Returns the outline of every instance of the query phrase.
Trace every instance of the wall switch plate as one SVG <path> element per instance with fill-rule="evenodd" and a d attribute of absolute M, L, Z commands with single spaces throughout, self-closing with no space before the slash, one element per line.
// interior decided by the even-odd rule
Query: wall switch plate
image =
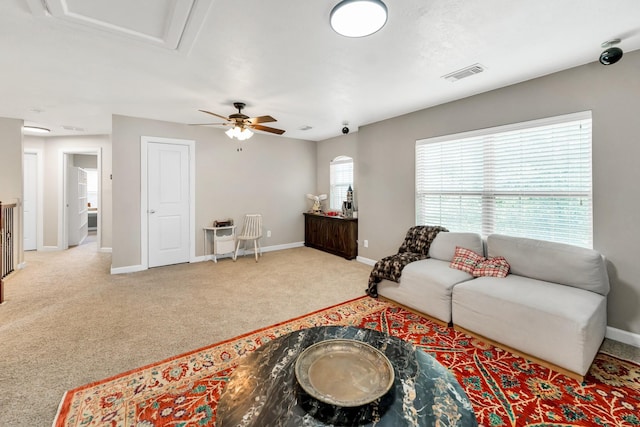
<path fill-rule="evenodd" d="M 363 243 L 364 247 L 367 248 L 368 248 L 368 240 L 364 240 Z"/>
<path fill-rule="evenodd" d="M 271 237 L 271 230 L 268 230 L 267 233 L 267 237 Z"/>

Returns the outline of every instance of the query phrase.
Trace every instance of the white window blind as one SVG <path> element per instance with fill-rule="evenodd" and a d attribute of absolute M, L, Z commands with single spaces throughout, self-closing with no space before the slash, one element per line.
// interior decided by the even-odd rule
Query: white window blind
<path fill-rule="evenodd" d="M 346 199 L 348 188 L 353 185 L 353 160 L 351 157 L 343 156 L 338 156 L 330 164 L 330 209 L 337 210 L 342 209 L 342 202 L 347 200 Z"/>
<path fill-rule="evenodd" d="M 591 248 L 593 243 L 592 216 L 591 112 L 586 112 L 467 133 L 416 141 L 416 224 L 442 225 L 452 231 L 478 232 L 484 236 L 495 233 L 560 242 Z"/>

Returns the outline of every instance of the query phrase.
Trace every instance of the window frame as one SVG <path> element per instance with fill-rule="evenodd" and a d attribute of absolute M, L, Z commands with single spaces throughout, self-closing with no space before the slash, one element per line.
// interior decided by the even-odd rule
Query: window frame
<path fill-rule="evenodd" d="M 592 159 L 593 143 L 592 127 L 593 123 L 591 111 L 575 113 L 511 124 L 425 139 L 417 140 L 415 148 L 415 222 L 418 226 L 429 212 L 423 210 L 425 197 L 435 197 L 439 196 L 441 200 L 447 196 L 459 198 L 461 204 L 468 202 L 472 195 L 480 197 L 480 201 L 473 204 L 476 220 L 471 228 L 475 229 L 458 230 L 451 226 L 452 231 L 464 231 L 477 232 L 484 237 L 490 234 L 502 232 L 496 226 L 492 210 L 499 208 L 494 201 L 498 200 L 505 205 L 508 201 L 508 197 L 526 199 L 530 202 L 541 201 L 545 203 L 545 199 L 572 200 L 588 203 L 579 221 L 582 225 L 581 230 L 589 234 L 581 239 L 567 240 L 562 236 L 544 239 L 593 248 L 593 163 Z M 532 135 L 544 127 L 573 123 L 578 121 L 588 123 L 588 139 L 580 142 L 588 146 L 588 151 L 581 152 L 583 158 L 588 158 L 588 170 L 580 176 L 583 183 L 588 181 L 588 191 L 575 192 L 522 190 L 510 194 L 504 191 L 496 191 L 490 184 L 490 180 L 501 174 L 490 172 L 497 162 L 486 151 L 491 150 L 492 138 L 499 141 L 503 140 L 509 133 L 530 130 Z M 441 183 L 441 193 L 425 191 L 421 184 L 428 173 L 424 172 L 425 165 L 420 164 L 421 148 L 428 144 L 450 144 L 458 143 L 462 147 L 465 143 L 474 144 L 473 149 L 483 154 L 474 153 L 480 158 L 481 167 L 476 173 L 482 173 L 481 184 L 474 191 L 466 190 L 458 193 L 442 191 L 446 185 Z M 539 174 L 527 181 L 513 181 L 525 185 L 535 183 L 545 174 Z M 521 237 L 538 238 L 523 232 Z M 477 216 L 479 211 L 481 216 L 479 230 Z M 515 163 L 513 159 L 527 158 L 515 156 L 509 161 Z M 445 220 L 440 224 L 433 224 L 448 227 Z M 442 220 L 442 208 L 436 208 L 439 212 Z M 442 171 L 438 171 L 441 177 L 447 175 Z M 530 135 L 525 141 L 530 143 L 532 139 Z M 541 210 L 547 210 L 543 203 Z M 447 147 L 449 149 L 457 147 L 452 145 Z M 526 203 L 522 203 L 523 206 L 531 206 Z M 466 158 L 461 154 L 461 161 Z M 555 139 L 554 144 L 560 144 Z M 469 155 L 472 160 L 478 160 Z M 552 155 L 546 158 L 553 159 Z M 446 159 L 456 158 L 451 156 Z M 588 207 L 588 213 L 584 213 Z"/>
<path fill-rule="evenodd" d="M 349 186 L 353 189 L 354 177 L 354 160 L 351 156 L 340 155 L 330 161 L 329 182 L 330 180 L 329 203 L 329 209 L 340 211 L 342 208 L 342 202 L 346 200 L 346 196 Z M 347 180 L 335 183 L 336 178 L 338 178 L 337 174 L 334 169 L 346 164 L 351 164 L 350 170 L 351 174 L 350 180 Z"/>

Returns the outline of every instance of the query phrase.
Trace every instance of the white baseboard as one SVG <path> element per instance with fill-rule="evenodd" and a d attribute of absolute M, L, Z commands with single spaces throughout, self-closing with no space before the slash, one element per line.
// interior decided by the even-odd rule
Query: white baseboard
<path fill-rule="evenodd" d="M 22 262 L 17 265 L 17 269 L 20 270 L 25 268 L 27 264 L 25 263 L 27 262 Z"/>
<path fill-rule="evenodd" d="M 622 330 L 608 326 L 606 330 L 605 337 L 607 338 L 640 348 L 640 334 L 636 334 L 631 332 Z"/>
<path fill-rule="evenodd" d="M 59 251 L 60 249 L 56 246 L 43 246 L 42 248 L 38 248 L 38 251 Z"/>
<path fill-rule="evenodd" d="M 376 262 L 376 260 L 371 259 L 359 256 L 357 256 L 356 260 L 367 265 L 374 266 Z"/>
<path fill-rule="evenodd" d="M 112 274 L 123 274 L 137 272 L 146 270 L 147 268 L 140 265 L 133 265 L 135 266 L 116 267 L 118 268 L 111 267 L 110 272 Z M 304 246 L 304 242 L 295 242 L 293 243 L 263 247 L 261 252 L 268 252 L 289 249 Z M 201 256 L 197 256 L 189 261 L 191 263 L 201 262 L 213 260 L 213 255 L 211 254 Z M 253 255 L 254 253 L 253 249 L 245 251 L 241 248 L 238 252 L 238 256 Z M 217 259 L 230 258 L 234 255 L 231 253 L 219 255 L 218 254 Z"/>
<path fill-rule="evenodd" d="M 117 268 L 111 267 L 110 272 L 110 274 L 114 275 L 117 274 L 121 274 L 137 272 L 147 270 L 147 268 L 141 265 L 133 265 L 135 266 L 115 267 Z"/>
<path fill-rule="evenodd" d="M 201 256 L 197 256 L 190 261 L 190 263 L 196 263 L 201 262 L 212 261 L 214 260 L 214 256 L 212 254 L 208 254 L 208 255 Z M 231 258 L 233 257 L 233 253 L 230 253 L 226 254 L 218 255 L 215 257 L 219 260 L 225 258 Z"/>
<path fill-rule="evenodd" d="M 195 263 L 207 261 L 213 258 L 212 257 L 211 255 L 207 255 L 205 256 L 197 256 L 189 261 L 191 263 Z"/>
<path fill-rule="evenodd" d="M 112 248 L 110 247 L 103 247 L 98 249 L 98 252 L 105 253 L 112 253 Z"/>
<path fill-rule="evenodd" d="M 304 246 L 304 242 L 295 242 L 293 243 L 284 244 L 278 245 L 267 246 L 261 248 L 262 252 L 269 252 L 290 249 Z M 238 257 L 247 256 L 253 256 L 255 252 L 252 248 L 247 248 L 246 251 L 242 248 L 238 252 Z"/>
<path fill-rule="evenodd" d="M 304 246 L 304 242 L 294 242 L 292 243 L 262 247 L 262 251 L 264 252 L 268 252 L 282 250 L 295 248 Z M 246 253 L 250 253 L 253 254 L 253 250 L 250 250 Z"/>

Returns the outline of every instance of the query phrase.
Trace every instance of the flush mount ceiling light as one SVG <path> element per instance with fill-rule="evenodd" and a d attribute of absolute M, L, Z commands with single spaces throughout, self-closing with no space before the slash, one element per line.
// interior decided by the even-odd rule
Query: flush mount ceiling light
<path fill-rule="evenodd" d="M 337 33 L 347 37 L 362 37 L 370 35 L 381 29 L 385 24 L 387 20 L 387 6 L 380 0 L 343 0 L 332 9 L 330 16 L 330 22 L 331 26 Z"/>
<path fill-rule="evenodd" d="M 612 39 L 601 44 L 601 47 L 606 49 L 601 53 L 599 58 L 599 62 L 604 65 L 609 65 L 613 64 L 617 62 L 622 58 L 623 54 L 622 49 L 613 46 L 621 42 L 621 39 Z"/>
<path fill-rule="evenodd" d="M 22 129 L 24 132 L 28 132 L 42 134 L 46 134 L 50 132 L 50 129 L 45 128 L 41 127 L 31 126 L 23 126 Z"/>

